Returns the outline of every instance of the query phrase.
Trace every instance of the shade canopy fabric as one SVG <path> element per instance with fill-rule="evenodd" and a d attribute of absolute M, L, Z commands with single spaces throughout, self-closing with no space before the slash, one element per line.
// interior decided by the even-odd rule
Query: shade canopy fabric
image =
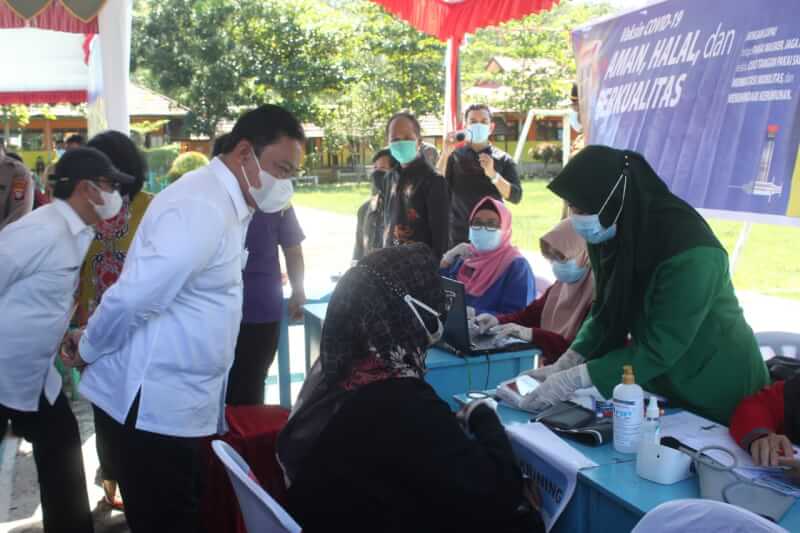
<path fill-rule="evenodd" d="M 86 62 L 86 36 L 99 33 L 98 14 L 106 0 L 0 0 L 0 33 L 0 50 L 14 50 L 14 54 L 3 54 L 0 58 L 0 72 L 11 73 L 15 75 L 0 77 L 0 105 L 16 104 L 81 103 L 87 100 L 88 68 Z"/>
<path fill-rule="evenodd" d="M 552 8 L 560 0 L 372 0 L 385 7 L 389 11 L 419 30 L 443 41 L 450 39 L 460 42 L 465 34 L 471 33 L 480 28 L 498 24 Z"/>
<path fill-rule="evenodd" d="M 0 49 L 15 51 L 0 57 L 0 67 L 14 76 L 4 76 L 0 82 L 0 104 L 73 103 L 88 102 L 88 116 L 102 118 L 94 122 L 96 130 L 111 128 L 128 134 L 130 124 L 128 98 L 131 29 L 132 23 L 132 0 L 0 0 L 0 45 Z M 97 67 L 90 70 L 87 65 L 94 62 Z M 93 93 L 89 95 L 88 90 L 91 85 Z"/>
<path fill-rule="evenodd" d="M 480 28 L 495 25 L 549 9 L 558 4 L 560 0 L 372 0 L 417 29 L 448 43 L 446 59 L 445 114 L 444 119 L 446 132 L 451 132 L 461 128 L 461 99 L 459 63 L 459 50 L 465 34 L 473 32 Z"/>
<path fill-rule="evenodd" d="M 0 76 L 0 104 L 84 103 L 87 97 L 88 69 L 85 59 L 84 36 L 80 34 L 59 32 L 28 28 L 0 30 L 0 50 L 16 50 L 13 54 L 0 54 L 0 72 L 14 73 L 14 75 Z"/>
<path fill-rule="evenodd" d="M 85 34 L 98 33 L 98 21 L 97 16 L 107 0 L 0 0 L 0 29 L 19 28 L 34 28 L 64 32 Z"/>

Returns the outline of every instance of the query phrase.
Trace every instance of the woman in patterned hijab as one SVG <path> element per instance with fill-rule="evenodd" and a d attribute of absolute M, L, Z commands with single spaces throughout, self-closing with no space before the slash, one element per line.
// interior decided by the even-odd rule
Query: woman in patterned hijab
<path fill-rule="evenodd" d="M 440 336 L 447 306 L 434 257 L 427 245 L 417 243 L 375 251 L 364 258 L 341 279 L 330 302 L 322 334 L 321 354 L 305 383 L 293 413 L 278 440 L 278 457 L 289 482 L 288 509 L 306 533 L 330 531 L 366 532 L 435 531 L 483 531 L 532 533 L 543 530 L 538 513 L 523 505 L 524 492 L 522 476 L 504 428 L 487 400 L 470 403 L 457 417 L 424 379 L 426 351 Z"/>
<path fill-rule="evenodd" d="M 378 250 L 368 255 L 344 275 L 337 285 L 328 307 L 322 334 L 320 359 L 313 366 L 304 384 L 287 425 L 278 439 L 278 457 L 290 482 L 302 458 L 314 444 L 316 438 L 350 395 L 363 386 L 377 381 L 401 377 L 423 378 L 426 371 L 425 362 L 426 350 L 435 340 L 430 337 L 441 333 L 442 320 L 430 311 L 444 314 L 445 297 L 438 274 L 438 266 L 430 249 L 422 243 Z"/>

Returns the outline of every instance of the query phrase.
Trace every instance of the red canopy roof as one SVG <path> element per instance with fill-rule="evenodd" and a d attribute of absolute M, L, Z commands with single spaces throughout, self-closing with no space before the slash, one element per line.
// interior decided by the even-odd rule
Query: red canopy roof
<path fill-rule="evenodd" d="M 373 0 L 414 27 L 443 41 L 453 38 L 459 42 L 466 33 L 471 33 L 480 28 L 494 25 L 511 20 L 521 18 L 527 15 L 552 8 L 560 0 Z"/>
<path fill-rule="evenodd" d="M 98 33 L 98 24 L 96 15 L 87 21 L 82 20 L 73 13 L 69 11 L 61 1 L 52 1 L 34 16 L 27 21 L 4 1 L 0 0 L 0 29 L 9 28 L 23 28 L 27 27 L 73 33 L 89 34 Z"/>

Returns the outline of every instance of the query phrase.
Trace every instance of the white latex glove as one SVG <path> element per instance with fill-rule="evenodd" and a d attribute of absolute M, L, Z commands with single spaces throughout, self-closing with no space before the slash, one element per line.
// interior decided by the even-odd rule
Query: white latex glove
<path fill-rule="evenodd" d="M 592 383 L 586 364 L 582 364 L 553 374 L 533 392 L 523 397 L 521 404 L 522 409 L 535 412 L 543 410 L 560 401 L 567 400 L 572 393 L 579 389 L 591 387 Z"/>
<path fill-rule="evenodd" d="M 532 377 L 538 381 L 544 381 L 553 374 L 576 366 L 585 362 L 585 358 L 580 354 L 570 349 L 568 349 L 554 364 L 531 370 L 522 373 Z"/>
<path fill-rule="evenodd" d="M 500 337 L 507 337 L 512 336 L 527 342 L 532 342 L 533 334 L 532 329 L 513 323 L 505 323 L 507 324 L 498 325 L 492 328 L 490 331 Z"/>
<path fill-rule="evenodd" d="M 440 266 L 442 268 L 449 268 L 459 258 L 469 258 L 472 254 L 469 243 L 460 243 L 444 254 L 441 261 Z"/>
<path fill-rule="evenodd" d="M 469 430 L 469 418 L 477 407 L 480 405 L 485 405 L 496 412 L 497 410 L 497 401 L 490 397 L 472 401 L 464 406 L 456 413 L 456 417 L 465 429 Z"/>
<path fill-rule="evenodd" d="M 499 323 L 497 318 L 491 314 L 487 313 L 482 313 L 475 318 L 475 322 L 478 327 L 478 331 L 481 335 L 485 333 L 491 328 L 496 327 Z"/>

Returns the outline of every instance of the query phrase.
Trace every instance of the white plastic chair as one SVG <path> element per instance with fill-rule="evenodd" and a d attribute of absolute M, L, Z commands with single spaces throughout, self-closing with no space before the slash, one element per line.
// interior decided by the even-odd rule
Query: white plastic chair
<path fill-rule="evenodd" d="M 717 501 L 702 499 L 682 499 L 668 502 L 660 505 L 648 512 L 630 533 L 789 533 L 785 529 L 757 515 L 739 507 Z"/>
<path fill-rule="evenodd" d="M 791 332 L 769 331 L 767 332 L 759 332 L 755 334 L 757 341 L 765 360 L 778 355 L 800 359 L 800 334 Z"/>
<path fill-rule="evenodd" d="M 248 464 L 233 448 L 223 441 L 216 440 L 212 442 L 212 448 L 225 467 L 236 495 L 248 533 L 301 533 L 301 528 L 289 514 L 256 482 L 251 477 L 252 473 Z"/>

